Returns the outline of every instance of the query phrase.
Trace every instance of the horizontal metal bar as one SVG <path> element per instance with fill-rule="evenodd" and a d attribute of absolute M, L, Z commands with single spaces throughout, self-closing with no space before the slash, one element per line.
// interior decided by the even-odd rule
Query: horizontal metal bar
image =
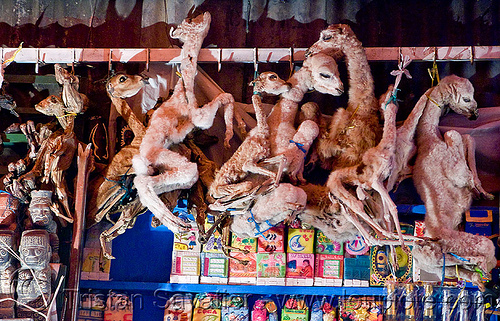
<path fill-rule="evenodd" d="M 22 48 L 13 60 L 18 63 L 85 63 L 120 62 L 124 63 L 133 62 L 151 62 L 180 63 L 181 48 L 41 48 Z M 391 61 L 398 60 L 399 54 L 408 55 L 415 61 L 433 61 L 435 56 L 438 61 L 457 61 L 490 60 L 500 59 L 500 46 L 452 46 L 448 47 L 366 47 L 365 50 L 369 61 Z M 205 48 L 200 51 L 198 59 L 200 63 L 226 62 L 243 63 L 255 63 L 303 62 L 306 48 L 256 48 L 209 48 Z M 2 62 L 13 56 L 18 48 L 2 48 L 1 52 Z"/>

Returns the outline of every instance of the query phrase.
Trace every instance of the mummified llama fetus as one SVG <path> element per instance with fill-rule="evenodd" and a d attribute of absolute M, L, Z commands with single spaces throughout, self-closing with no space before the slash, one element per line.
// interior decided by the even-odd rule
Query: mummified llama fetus
<path fill-rule="evenodd" d="M 357 215 L 381 236 L 389 238 L 393 238 L 393 228 L 396 227 L 398 234 L 398 238 L 404 247 L 404 242 L 399 222 L 397 209 L 383 183 L 389 176 L 393 166 L 396 141 L 396 116 L 398 108 L 391 98 L 393 86 L 391 86 L 385 95 L 385 99 L 381 99 L 381 109 L 384 110 L 384 124 L 383 135 L 378 145 L 369 149 L 365 152 L 359 165 L 341 168 L 334 170 L 330 175 L 327 184 L 331 194 L 335 196 L 341 203 L 346 205 L 348 209 Z M 377 192 L 380 197 L 383 216 L 383 220 L 386 226 L 382 226 L 367 214 L 364 209 L 363 196 L 366 192 L 371 190 Z M 358 228 L 367 241 L 373 239 L 368 233 L 360 224 L 356 224 Z M 346 186 L 357 188 L 356 195 L 347 190 Z M 351 222 L 356 225 L 355 221 Z M 369 243 L 373 244 L 373 240 Z"/>
<path fill-rule="evenodd" d="M 382 128 L 380 124 L 381 118 L 378 101 L 375 96 L 373 79 L 363 46 L 349 26 L 344 24 L 331 25 L 321 32 L 320 39 L 307 50 L 306 55 L 310 56 L 320 53 L 331 54 L 341 51 L 345 57 L 349 79 L 349 97 L 347 109 L 340 108 L 335 112 L 331 120 L 328 134 L 319 138 L 318 149 L 322 167 L 326 169 L 333 169 L 356 165 L 360 162 L 364 152 L 377 144 L 381 137 Z"/>
<path fill-rule="evenodd" d="M 342 82 L 340 79 L 337 65 L 332 57 L 322 54 L 317 54 L 304 60 L 303 67 L 293 74 L 288 81 L 291 85 L 290 90 L 282 94 L 280 99 L 274 107 L 268 117 L 267 122 L 270 128 L 271 156 L 278 156 L 278 158 L 268 160 L 269 163 L 281 161 L 280 157 L 285 157 L 285 166 L 284 170 L 290 177 L 292 181 L 299 180 L 304 183 L 302 176 L 303 168 L 303 158 L 308 152 L 309 148 L 319 132 L 319 127 L 313 120 L 306 120 L 296 129 L 294 123 L 298 111 L 299 105 L 307 91 L 314 89 L 322 93 L 337 96 L 341 95 L 344 90 Z"/>
<path fill-rule="evenodd" d="M 219 95 L 211 102 L 199 108 L 194 92 L 194 81 L 197 69 L 197 57 L 203 41 L 208 32 L 210 21 L 210 15 L 208 12 L 193 19 L 187 19 L 170 35 L 184 42 L 181 53 L 181 77 L 178 81 L 170 98 L 159 106 L 153 114 L 139 149 L 139 154 L 133 158 L 133 167 L 136 173 L 134 183 L 141 201 L 160 221 L 164 225 L 173 231 L 186 231 L 190 226 L 171 212 L 157 195 L 174 190 L 191 188 L 198 178 L 197 165 L 171 149 L 172 145 L 182 142 L 194 128 L 207 129 L 212 126 L 217 111 L 221 106 L 226 106 L 226 133 L 225 142 L 227 146 L 232 135 L 232 116 L 234 99 L 231 94 L 224 93 Z"/>
<path fill-rule="evenodd" d="M 9 298 L 14 299 L 15 292 L 14 279 L 14 274 L 16 270 L 16 265 L 12 255 L 12 251 L 15 251 L 15 247 L 14 232 L 9 230 L 2 230 L 0 233 L 0 300 Z M 14 301 L 7 300 L 0 303 L 0 318 L 14 318 Z"/>
<path fill-rule="evenodd" d="M 257 186 L 252 180 L 244 180 L 250 173 L 259 174 L 266 177 L 274 179 L 274 183 L 277 185 L 282 174 L 274 172 L 259 165 L 258 162 L 270 156 L 271 151 L 269 138 L 270 132 L 262 106 L 261 93 L 276 95 L 282 94 L 290 89 L 290 85 L 280 78 L 273 72 L 264 72 L 251 82 L 254 88 L 252 100 L 257 122 L 257 125 L 250 131 L 245 139 L 229 160 L 225 162 L 218 172 L 209 188 L 209 195 L 215 199 L 221 201 L 227 201 L 236 197 L 244 196 Z"/>
<path fill-rule="evenodd" d="M 49 242 L 49 236 L 46 230 L 27 230 L 22 233 L 19 250 L 21 261 L 21 267 L 18 273 L 18 280 L 16 289 L 18 302 L 36 309 L 45 313 L 51 298 L 51 269 L 49 265 L 51 254 L 51 248 Z M 33 316 L 33 312 L 19 304 L 17 307 L 17 317 L 23 316 L 24 317 Z"/>
<path fill-rule="evenodd" d="M 425 204 L 426 210 L 425 223 L 428 236 L 439 239 L 440 246 L 448 253 L 452 253 L 467 260 L 458 268 L 459 276 L 471 281 L 483 289 L 479 273 L 466 271 L 467 266 L 473 265 L 487 275 L 496 264 L 495 248 L 491 240 L 483 236 L 476 235 L 456 230 L 461 222 L 463 213 L 469 209 L 474 195 L 489 198 L 494 197 L 483 189 L 477 174 L 475 162 L 475 147 L 473 138 L 468 135 L 460 135 L 457 131 L 451 130 L 441 135 L 438 128 L 439 119 L 445 112 L 447 106 L 457 113 L 465 116 L 472 120 L 476 119 L 478 115 L 477 103 L 474 99 L 474 88 L 468 79 L 452 75 L 444 78 L 431 91 L 426 93 L 427 100 L 417 126 L 417 154 L 413 174 L 413 178 L 416 189 Z M 425 261 L 429 264 L 420 267 L 424 270 L 433 263 L 428 260 L 434 256 L 427 256 Z"/>

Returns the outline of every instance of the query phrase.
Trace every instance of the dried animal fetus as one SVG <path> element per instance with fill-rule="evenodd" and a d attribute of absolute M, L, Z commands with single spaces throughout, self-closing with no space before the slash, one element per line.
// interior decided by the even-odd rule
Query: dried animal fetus
<path fill-rule="evenodd" d="M 227 203 L 237 198 L 240 198 L 248 195 L 255 191 L 261 181 L 246 180 L 247 176 L 252 173 L 272 179 L 275 186 L 279 183 L 281 175 L 280 168 L 277 173 L 257 164 L 271 155 L 271 148 L 269 139 L 270 131 L 269 125 L 266 121 L 266 117 L 262 109 L 261 93 L 265 93 L 278 95 L 289 90 L 291 87 L 274 72 L 264 72 L 251 82 L 254 88 L 252 99 L 257 122 L 257 126 L 250 131 L 245 139 L 229 160 L 224 163 L 221 168 L 216 174 L 214 180 L 209 188 L 209 195 L 216 200 L 216 204 L 223 203 Z"/>
<path fill-rule="evenodd" d="M 452 75 L 441 80 L 439 84 L 425 94 L 427 99 L 417 126 L 417 154 L 413 174 L 413 180 L 418 193 L 424 202 L 426 209 L 425 223 L 428 237 L 437 238 L 440 247 L 464 259 L 459 269 L 460 276 L 473 282 L 482 289 L 482 284 L 477 272 L 461 274 L 462 268 L 468 265 L 473 265 L 485 275 L 489 275 L 490 270 L 496 265 L 495 248 L 491 240 L 485 237 L 471 234 L 456 230 L 461 221 L 463 213 L 470 208 L 473 196 L 482 196 L 491 199 L 493 196 L 484 190 L 478 177 L 475 162 L 475 147 L 473 138 L 468 135 L 460 135 L 457 131 L 451 130 L 441 135 L 438 129 L 439 120 L 448 107 L 455 112 L 465 116 L 472 120 L 478 117 L 477 103 L 474 99 L 474 88 L 468 79 Z M 437 262 L 432 263 L 427 260 L 428 264 L 421 265 L 421 269 L 432 268 Z"/>
<path fill-rule="evenodd" d="M 378 101 L 375 96 L 373 79 L 363 46 L 349 26 L 344 24 L 331 25 L 321 32 L 320 39 L 307 50 L 306 56 L 313 56 L 318 53 L 331 54 L 337 54 L 339 50 L 344 54 L 347 66 L 349 81 L 349 97 L 347 109 L 339 108 L 332 117 L 328 134 L 319 138 L 318 151 L 321 161 L 321 165 L 326 169 L 333 169 L 356 165 L 361 162 L 361 158 L 365 151 L 377 144 L 381 137 L 381 118 Z"/>
<path fill-rule="evenodd" d="M 222 93 L 211 102 L 202 107 L 198 107 L 194 91 L 194 82 L 197 66 L 197 57 L 203 41 L 208 32 L 210 21 L 210 13 L 205 13 L 193 19 L 186 19 L 170 36 L 180 39 L 184 43 L 181 53 L 181 77 L 178 81 L 170 98 L 161 104 L 153 114 L 149 125 L 143 138 L 140 148 L 140 153 L 133 158 L 133 166 L 136 173 L 134 183 L 142 203 L 166 226 L 173 231 L 184 231 L 190 228 L 188 224 L 173 214 L 161 201 L 157 195 L 174 190 L 191 188 L 198 178 L 198 172 L 196 164 L 191 162 L 185 157 L 170 149 L 172 145 L 180 143 L 195 128 L 206 129 L 212 126 L 217 111 L 220 107 L 225 106 L 231 117 L 226 117 L 226 136 L 225 141 L 227 145 L 232 135 L 232 116 L 234 99 L 231 94 Z"/>

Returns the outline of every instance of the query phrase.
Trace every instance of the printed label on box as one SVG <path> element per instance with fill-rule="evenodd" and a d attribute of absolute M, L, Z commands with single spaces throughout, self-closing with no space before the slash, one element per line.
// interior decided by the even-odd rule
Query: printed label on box
<path fill-rule="evenodd" d="M 191 228 L 188 232 L 178 233 L 174 233 L 174 250 L 182 251 L 186 251 L 201 252 L 201 245 L 198 240 L 199 232 L 197 228 Z"/>
<path fill-rule="evenodd" d="M 334 240 L 331 240 L 327 237 L 324 234 L 321 230 L 316 230 L 316 243 L 315 248 L 316 254 L 326 254 L 343 255 L 343 244 L 338 242 Z"/>
<path fill-rule="evenodd" d="M 172 253 L 172 264 L 171 275 L 183 275 L 200 276 L 200 254 L 195 252 L 187 251 L 177 251 L 173 250 Z"/>
<path fill-rule="evenodd" d="M 284 242 L 284 238 L 285 230 L 283 226 L 276 226 L 262 233 L 265 236 L 259 235 L 258 240 L 258 253 L 263 253 L 276 252 L 281 253 L 285 252 Z"/>
<path fill-rule="evenodd" d="M 285 253 L 257 253 L 257 274 L 258 278 L 284 278 L 286 274 L 286 258 Z"/>
<path fill-rule="evenodd" d="M 298 253 L 287 253 L 287 263 L 286 278 L 300 278 L 304 279 L 308 278 L 313 279 L 314 275 L 314 254 Z"/>
<path fill-rule="evenodd" d="M 192 296 L 189 294 L 182 294 L 176 293 L 168 300 L 164 314 L 164 321 L 191 321 L 193 308 L 192 303 Z"/>
<path fill-rule="evenodd" d="M 288 232 L 287 253 L 305 253 L 310 254 L 314 253 L 314 230 L 310 229 L 289 229 Z"/>
<path fill-rule="evenodd" d="M 257 251 L 257 238 L 244 238 L 237 236 L 233 233 L 232 236 L 231 246 L 239 249 L 248 251 L 250 253 L 256 253 Z"/>
<path fill-rule="evenodd" d="M 397 262 L 394 264 L 399 268 L 392 275 L 390 265 L 395 266 L 389 261 L 393 259 L 390 253 L 390 247 L 386 245 L 384 246 L 375 246 L 371 247 L 370 281 L 370 286 L 384 286 L 387 280 L 394 280 L 399 283 L 409 283 L 412 279 L 412 272 L 413 262 L 410 247 L 406 251 L 400 246 L 393 247 L 396 252 Z"/>
<path fill-rule="evenodd" d="M 241 263 L 234 259 L 229 259 L 229 283 L 236 284 L 256 284 L 257 270 L 256 253 L 251 253 L 245 254 L 236 252 L 232 252 L 231 256 L 237 259 L 248 262 L 245 264 Z"/>
<path fill-rule="evenodd" d="M 212 253 L 222 253 L 222 247 L 223 237 L 216 228 L 213 233 L 210 236 L 207 242 L 203 246 L 203 252 Z M 208 231 L 213 224 L 209 223 L 205 223 L 205 229 Z"/>
<path fill-rule="evenodd" d="M 221 321 L 221 309 L 213 309 L 195 308 L 193 311 L 193 321 Z"/>
<path fill-rule="evenodd" d="M 358 321 L 373 320 L 379 320 L 383 319 L 383 310 L 382 301 L 375 299 L 377 298 L 365 296 L 361 297 L 352 297 L 347 298 L 339 298 L 339 306 L 340 308 L 339 315 L 346 320 Z"/>
<path fill-rule="evenodd" d="M 343 259 L 344 259 L 342 255 L 320 254 L 316 254 L 315 274 L 316 277 L 324 278 L 339 279 L 343 279 Z"/>
<path fill-rule="evenodd" d="M 222 253 L 202 253 L 202 276 L 209 277 L 217 277 L 228 278 L 228 258 Z"/>
<path fill-rule="evenodd" d="M 308 321 L 309 319 L 309 311 L 307 310 L 297 310 L 285 308 L 282 309 L 282 313 L 281 320 L 284 321 Z"/>

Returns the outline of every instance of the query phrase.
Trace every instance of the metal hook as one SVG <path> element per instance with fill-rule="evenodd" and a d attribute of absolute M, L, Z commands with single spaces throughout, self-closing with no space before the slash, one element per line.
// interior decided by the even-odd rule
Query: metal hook
<path fill-rule="evenodd" d="M 218 67 L 218 72 L 220 72 L 221 68 L 222 54 L 222 50 L 220 47 L 218 50 L 219 55 L 218 53 L 218 57 L 217 59 Z"/>
<path fill-rule="evenodd" d="M 37 60 L 35 66 L 35 73 L 37 74 L 39 73 L 39 69 L 40 55 L 40 48 L 37 48 Z"/>
<path fill-rule="evenodd" d="M 109 73 L 112 69 L 112 50 L 114 49 L 109 49 L 108 64 L 108 75 Z"/>
<path fill-rule="evenodd" d="M 73 48 L 73 53 L 72 68 L 72 72 L 73 76 L 75 74 L 75 70 L 74 67 L 75 69 L 76 57 L 76 48 Z"/>
<path fill-rule="evenodd" d="M 473 64 L 474 62 L 475 57 L 475 53 L 474 46 L 470 46 L 470 63 Z"/>
<path fill-rule="evenodd" d="M 399 53 L 398 56 L 398 66 L 401 65 L 403 56 L 402 53 L 402 49 L 400 46 L 398 52 Z"/>
<path fill-rule="evenodd" d="M 150 72 L 149 71 L 150 57 L 150 48 L 147 48 L 146 51 L 146 71 Z"/>
<path fill-rule="evenodd" d="M 253 60 L 254 68 L 254 77 L 255 79 L 258 75 L 258 51 L 257 47 L 254 47 L 254 62 Z"/>
<path fill-rule="evenodd" d="M 289 78 L 292 76 L 294 69 L 294 48 L 292 47 L 290 47 L 289 64 L 290 69 L 290 73 Z"/>

